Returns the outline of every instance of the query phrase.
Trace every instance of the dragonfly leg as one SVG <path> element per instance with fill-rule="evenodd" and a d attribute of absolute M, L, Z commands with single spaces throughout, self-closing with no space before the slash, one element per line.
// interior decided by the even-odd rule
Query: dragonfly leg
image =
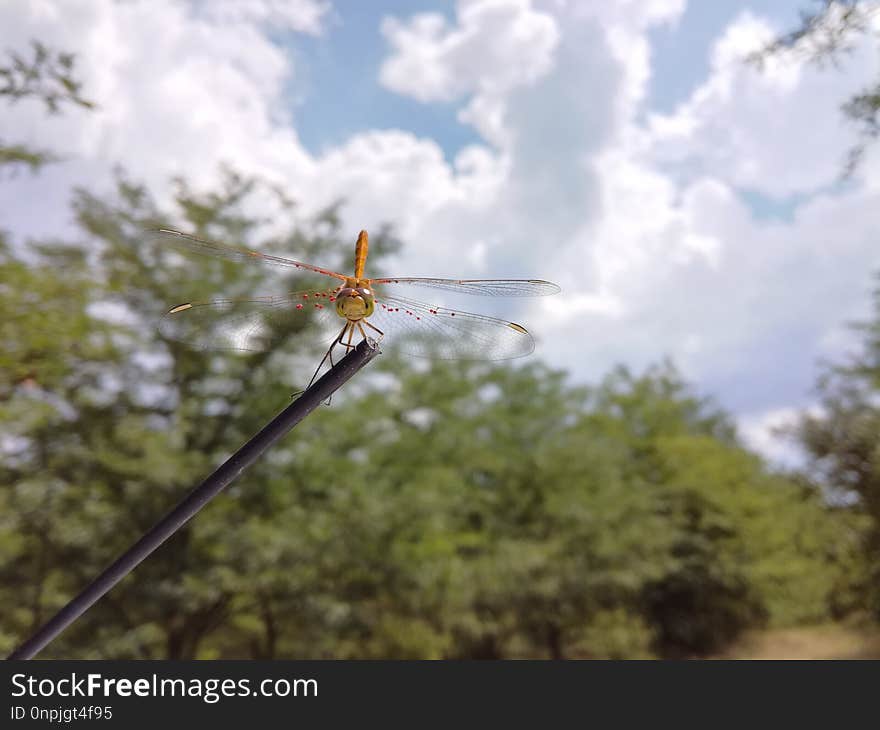
<path fill-rule="evenodd" d="M 366 320 L 362 320 L 357 324 L 359 324 L 360 330 L 365 339 L 367 339 L 367 335 L 361 326 L 361 322 L 362 323 L 373 330 L 378 333 L 379 336 L 377 341 L 381 342 L 383 338 L 385 333 L 383 331 L 376 327 Z"/>
<path fill-rule="evenodd" d="M 332 350 L 335 345 L 339 344 L 346 348 L 346 355 L 353 346 L 351 342 L 354 326 L 350 321 L 348 321 L 339 336 L 328 351 L 331 367 L 335 367 L 333 360 Z M 343 343 L 342 340 L 346 332 L 348 330 L 348 338 L 347 343 Z M 325 405 L 329 406 L 331 403 L 332 395 L 325 401 Z"/>
<path fill-rule="evenodd" d="M 349 328 L 350 324 L 347 322 L 338 336 L 333 341 L 320 362 L 306 388 L 307 389 L 312 386 L 325 362 L 329 359 L 332 367 L 334 366 L 332 356 L 332 352 L 335 346 L 340 343 L 344 335 Z"/>
<path fill-rule="evenodd" d="M 339 345 L 346 349 L 346 353 L 355 347 L 352 343 L 352 338 L 354 331 L 354 322 L 349 320 L 344 331 L 337 341 Z M 342 341 L 347 330 L 348 336 L 346 343 Z M 331 363 L 332 365 L 332 358 Z"/>

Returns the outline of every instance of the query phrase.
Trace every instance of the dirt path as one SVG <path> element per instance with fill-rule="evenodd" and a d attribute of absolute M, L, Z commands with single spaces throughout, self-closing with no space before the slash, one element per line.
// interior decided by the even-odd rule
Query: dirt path
<path fill-rule="evenodd" d="M 750 633 L 734 647 L 717 658 L 738 659 L 880 659 L 880 629 L 866 630 L 835 624 L 828 625 L 770 630 Z"/>

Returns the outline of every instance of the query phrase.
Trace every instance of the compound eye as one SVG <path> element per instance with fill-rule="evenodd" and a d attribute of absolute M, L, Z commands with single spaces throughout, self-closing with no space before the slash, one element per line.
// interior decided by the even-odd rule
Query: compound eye
<path fill-rule="evenodd" d="M 339 290 L 336 295 L 336 310 L 340 317 L 346 317 L 348 308 L 352 299 L 356 294 L 354 288 L 346 287 Z"/>
<path fill-rule="evenodd" d="M 375 307 L 375 301 L 371 290 L 366 287 L 360 287 L 356 290 L 358 295 L 360 295 L 364 305 L 364 316 L 367 317 L 374 313 Z"/>

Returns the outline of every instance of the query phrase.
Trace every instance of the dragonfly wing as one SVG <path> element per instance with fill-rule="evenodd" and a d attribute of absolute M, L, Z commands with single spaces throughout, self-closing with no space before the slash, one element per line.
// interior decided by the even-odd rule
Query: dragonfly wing
<path fill-rule="evenodd" d="M 485 296 L 505 297 L 545 296 L 558 293 L 562 290 L 554 283 L 542 280 L 479 280 L 428 278 L 392 278 L 372 279 L 371 284 L 390 285 L 408 285 L 443 290 L 451 292 Z"/>
<path fill-rule="evenodd" d="M 195 253 L 240 262 L 254 262 L 266 265 L 305 270 L 331 277 L 344 281 L 346 277 L 337 272 L 295 260 L 262 253 L 249 249 L 230 246 L 210 241 L 171 229 L 154 229 L 146 232 L 147 240 L 186 253 Z"/>
<path fill-rule="evenodd" d="M 279 296 L 187 302 L 173 308 L 159 321 L 158 330 L 167 339 L 182 342 L 197 350 L 234 350 L 256 352 L 271 350 L 292 339 L 299 343 L 329 343 L 341 330 L 344 323 L 335 312 L 335 306 L 330 300 L 335 290 L 320 291 L 310 290 Z"/>
<path fill-rule="evenodd" d="M 500 319 L 433 306 L 396 296 L 376 293 L 376 311 L 366 320 L 385 334 L 381 344 L 408 354 L 438 359 L 469 360 L 498 360 L 514 358 L 530 354 L 534 349 L 534 340 L 525 328 L 520 325 Z M 375 336 L 375 332 L 365 327 L 368 334 Z"/>

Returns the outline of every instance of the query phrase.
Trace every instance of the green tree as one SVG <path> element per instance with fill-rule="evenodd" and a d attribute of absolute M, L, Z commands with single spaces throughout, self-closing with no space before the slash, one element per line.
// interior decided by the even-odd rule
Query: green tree
<path fill-rule="evenodd" d="M 224 262 L 188 262 L 143 244 L 143 228 L 176 218 L 195 230 L 234 240 L 258 225 L 235 211 L 256 184 L 230 174 L 221 192 L 199 197 L 180 185 L 176 214 L 160 214 L 142 187 L 120 180 L 118 201 L 101 201 L 81 191 L 73 207 L 88 244 L 35 246 L 29 253 L 38 262 L 27 264 L 4 251 L 2 287 L 4 373 L 4 430 L 19 448 L 1 469 L 10 549 L 3 554 L 3 584 L 11 606 L 22 584 L 35 594 L 30 606 L 5 631 L 5 636 L 20 635 L 56 608 L 152 523 L 225 454 L 247 439 L 292 393 L 297 383 L 282 376 L 284 356 L 224 357 L 161 341 L 154 327 L 157 316 L 183 294 L 242 291 L 258 286 L 264 272 L 243 270 Z M 92 611 L 50 650 L 65 656 L 86 637 L 103 656 L 195 656 L 203 633 L 228 614 L 237 583 L 247 573 L 214 558 L 214 550 L 226 556 L 227 545 L 198 539 L 231 531 L 255 510 L 266 509 L 267 496 L 254 489 L 258 496 L 218 507 L 218 523 L 208 518 L 182 531 L 134 576 Z M 340 251 L 333 210 L 311 223 L 324 233 L 307 234 L 294 226 L 263 248 L 284 247 L 312 258 L 318 249 L 333 264 Z M 257 549 L 251 548 L 229 558 L 235 565 Z M 260 468 L 249 477 L 259 484 Z"/>
<path fill-rule="evenodd" d="M 36 99 L 42 101 L 48 113 L 58 115 L 65 106 L 72 105 L 89 109 L 95 108 L 95 104 L 82 96 L 82 84 L 75 76 L 75 58 L 73 54 L 53 50 L 38 41 L 32 41 L 29 55 L 9 51 L 5 62 L 0 67 L 0 97 L 4 97 L 9 103 L 17 103 L 25 99 Z M 22 143 L 5 142 L 0 138 L 0 167 L 7 167 L 14 170 L 18 167 L 24 166 L 36 171 L 43 166 L 58 159 L 54 152 L 34 148 Z"/>
<path fill-rule="evenodd" d="M 792 54 L 806 58 L 819 65 L 836 65 L 841 56 L 852 50 L 855 39 L 872 31 L 872 20 L 880 8 L 874 0 L 815 0 L 816 9 L 801 12 L 800 25 L 789 32 L 779 36 L 750 56 L 749 60 L 759 67 L 769 58 Z M 853 95 L 842 107 L 843 115 L 856 126 L 858 140 L 850 150 L 844 171 L 849 174 L 859 165 L 868 146 L 880 136 L 880 75 L 876 80 Z"/>
<path fill-rule="evenodd" d="M 851 530 L 859 539 L 863 561 L 849 584 L 841 587 L 840 611 L 864 608 L 880 620 L 880 435 L 880 338 L 880 276 L 877 285 L 874 290 L 872 318 L 855 326 L 862 334 L 862 347 L 848 361 L 830 367 L 819 380 L 820 410 L 815 413 L 803 413 L 794 433 L 812 459 L 812 470 L 827 492 L 829 501 L 842 513 L 851 513 L 853 523 Z"/>
<path fill-rule="evenodd" d="M 716 650 L 749 625 L 823 619 L 839 568 L 835 553 L 839 526 L 815 491 L 770 470 L 738 443 L 729 418 L 710 401 L 693 393 L 669 363 L 636 375 L 620 367 L 594 387 L 579 387 L 542 364 L 505 365 L 401 360 L 389 349 L 325 408 L 321 408 L 46 649 L 46 657 L 361 657 L 680 656 Z M 159 210 L 144 188 L 122 177 L 115 197 L 104 199 L 80 190 L 74 201 L 79 240 L 36 244 L 16 257 L 8 246 L 0 250 L 0 446 L 0 649 L 6 650 L 46 619 L 274 414 L 307 379 L 321 351 L 302 345 L 308 333 L 294 316 L 280 328 L 285 337 L 270 354 L 233 354 L 191 349 L 158 334 L 154 321 L 168 306 L 188 299 L 302 289 L 307 280 L 295 274 L 271 284 L 268 271 L 211 258 L 187 259 L 145 240 L 143 228 L 176 223 L 200 234 L 339 267 L 352 255 L 333 210 L 304 221 L 281 195 L 275 236 L 264 235 L 264 222 L 243 214 L 251 197 L 277 194 L 261 182 L 227 173 L 217 192 L 196 194 L 180 180 L 173 210 Z M 396 244 L 388 231 L 375 237 L 376 264 Z"/>

